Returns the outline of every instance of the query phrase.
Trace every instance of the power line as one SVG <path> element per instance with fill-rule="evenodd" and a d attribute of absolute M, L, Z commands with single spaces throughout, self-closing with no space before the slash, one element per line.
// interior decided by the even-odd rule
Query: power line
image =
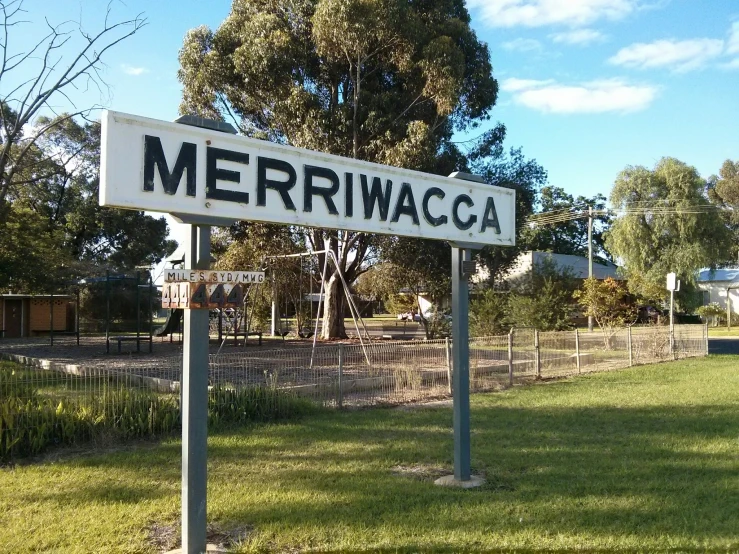
<path fill-rule="evenodd" d="M 719 206 L 708 204 L 690 205 L 680 206 L 660 205 L 635 206 L 631 204 L 625 208 L 593 210 L 590 212 L 569 208 L 534 214 L 527 219 L 529 223 L 537 225 L 548 225 L 586 218 L 590 216 L 611 216 L 616 217 L 624 215 L 671 215 L 715 213 L 726 209 Z M 649 204 L 646 202 L 635 202 L 632 204 Z"/>

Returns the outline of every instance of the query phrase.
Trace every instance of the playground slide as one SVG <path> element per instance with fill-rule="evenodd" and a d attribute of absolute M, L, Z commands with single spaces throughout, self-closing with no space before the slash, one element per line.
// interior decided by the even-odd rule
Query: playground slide
<path fill-rule="evenodd" d="M 169 335 L 173 333 L 179 329 L 181 320 L 183 315 L 183 309 L 175 309 L 170 311 L 168 318 L 164 325 L 155 331 L 155 336 L 160 337 Z"/>

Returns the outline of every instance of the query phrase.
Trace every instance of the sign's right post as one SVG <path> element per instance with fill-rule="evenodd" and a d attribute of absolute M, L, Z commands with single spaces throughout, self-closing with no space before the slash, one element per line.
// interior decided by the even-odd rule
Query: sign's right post
<path fill-rule="evenodd" d="M 463 261 L 469 261 L 471 257 L 470 250 L 452 246 L 452 316 L 453 374 L 453 418 L 454 440 L 454 480 L 462 482 L 469 481 L 471 476 L 470 448 L 469 341 L 468 307 L 469 295 L 467 278 L 463 271 Z"/>

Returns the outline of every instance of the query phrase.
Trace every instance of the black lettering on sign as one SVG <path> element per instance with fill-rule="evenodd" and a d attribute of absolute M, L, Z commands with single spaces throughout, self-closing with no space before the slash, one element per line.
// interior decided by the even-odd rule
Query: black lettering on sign
<path fill-rule="evenodd" d="M 486 207 L 482 219 L 480 232 L 485 232 L 488 227 L 490 227 L 494 230 L 495 234 L 501 234 L 501 231 L 496 209 L 493 197 L 489 197 L 487 200 Z"/>
<path fill-rule="evenodd" d="M 452 218 L 455 226 L 461 230 L 467 230 L 471 228 L 477 220 L 477 215 L 470 215 L 467 221 L 462 221 L 459 217 L 458 211 L 460 204 L 464 204 L 469 207 L 473 207 L 474 203 L 468 195 L 463 194 L 456 197 L 453 203 L 452 210 Z"/>
<path fill-rule="evenodd" d="M 205 304 L 207 301 L 207 290 L 205 284 L 200 284 L 196 289 L 191 298 L 191 303 Z"/>
<path fill-rule="evenodd" d="M 197 148 L 196 144 L 183 142 L 177 157 L 173 170 L 170 172 L 163 150 L 160 137 L 145 135 L 144 140 L 144 176 L 143 191 L 154 192 L 155 165 L 158 171 L 166 195 L 174 195 L 177 191 L 183 172 L 187 171 L 186 184 L 186 196 L 196 197 L 196 168 Z"/>
<path fill-rule="evenodd" d="M 218 168 L 217 163 L 218 160 L 230 161 L 247 165 L 249 164 L 249 155 L 247 154 L 223 149 L 208 147 L 207 152 L 206 179 L 206 198 L 211 198 L 221 200 L 249 204 L 249 194 L 245 192 L 241 192 L 229 190 L 219 190 L 217 187 L 217 180 L 240 183 L 240 172 Z"/>
<path fill-rule="evenodd" d="M 210 304 L 222 305 L 225 303 L 226 297 L 224 287 L 222 284 L 219 284 L 210 296 Z"/>
<path fill-rule="evenodd" d="M 437 187 L 431 187 L 425 192 L 422 203 L 423 214 L 426 221 L 431 225 L 435 227 L 446 224 L 448 222 L 448 218 L 445 214 L 435 218 L 430 212 L 429 207 L 429 201 L 433 196 L 443 200 L 445 196 L 445 192 L 441 189 Z"/>
<path fill-rule="evenodd" d="M 412 189 L 410 183 L 402 183 L 401 188 L 391 220 L 391 222 L 398 222 L 401 215 L 407 215 L 411 217 L 414 224 L 419 226 L 419 220 Z"/>
<path fill-rule="evenodd" d="M 234 304 L 241 305 L 243 302 L 243 296 L 242 289 L 241 285 L 236 284 L 238 285 L 234 285 L 229 294 L 226 301 L 229 304 Z"/>
<path fill-rule="evenodd" d="M 314 195 L 322 196 L 327 207 L 329 214 L 334 215 L 338 215 L 339 213 L 332 198 L 339 190 L 340 184 L 338 175 L 333 171 L 329 169 L 315 166 L 304 165 L 304 212 L 312 212 L 313 200 Z M 331 184 L 329 188 L 315 186 L 313 183 L 315 177 L 322 178 L 328 180 Z"/>
<path fill-rule="evenodd" d="M 345 175 L 345 217 L 353 217 L 353 174 L 348 172 Z"/>
<path fill-rule="evenodd" d="M 295 170 L 289 163 L 275 159 L 262 157 L 258 157 L 257 180 L 257 206 L 266 206 L 266 190 L 269 189 L 275 190 L 279 193 L 284 205 L 285 209 L 295 211 L 297 210 L 289 194 L 289 190 L 295 186 L 297 178 Z M 279 171 L 285 173 L 288 177 L 286 181 L 280 181 L 267 179 L 267 169 Z"/>
<path fill-rule="evenodd" d="M 381 179 L 378 177 L 373 178 L 371 192 L 368 185 L 368 179 L 366 175 L 360 174 L 360 177 L 364 207 L 364 219 L 372 219 L 374 211 L 375 203 L 379 207 L 380 221 L 387 221 L 388 214 L 392 190 L 392 181 L 387 180 L 385 188 L 383 190 Z"/>

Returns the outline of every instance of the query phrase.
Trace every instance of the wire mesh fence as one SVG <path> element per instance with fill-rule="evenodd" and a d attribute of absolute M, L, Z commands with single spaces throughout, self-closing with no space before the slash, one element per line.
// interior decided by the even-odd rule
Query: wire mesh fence
<path fill-rule="evenodd" d="M 286 418 L 317 404 L 329 407 L 349 407 L 406 403 L 448 398 L 451 394 L 453 364 L 451 339 L 423 341 L 376 341 L 364 344 L 336 344 L 316 347 L 247 348 L 209 355 L 209 418 L 213 424 Z M 65 360 L 44 360 L 43 342 L 37 339 L 36 351 L 40 357 L 7 354 L 6 343 L 1 344 L 5 357 L 26 364 L 22 366 L 0 362 L 0 463 L 35 454 L 54 446 L 156 436 L 173 432 L 180 424 L 181 353 L 148 357 L 95 356 L 71 365 Z M 578 331 L 542 332 L 530 328 L 513 329 L 508 335 L 470 338 L 470 389 L 477 392 L 494 390 L 532 380 L 560 377 L 580 373 L 614 370 L 640 364 L 707 355 L 707 327 L 700 325 L 676 325 L 672 337 L 667 326 L 614 329 L 591 333 Z"/>

